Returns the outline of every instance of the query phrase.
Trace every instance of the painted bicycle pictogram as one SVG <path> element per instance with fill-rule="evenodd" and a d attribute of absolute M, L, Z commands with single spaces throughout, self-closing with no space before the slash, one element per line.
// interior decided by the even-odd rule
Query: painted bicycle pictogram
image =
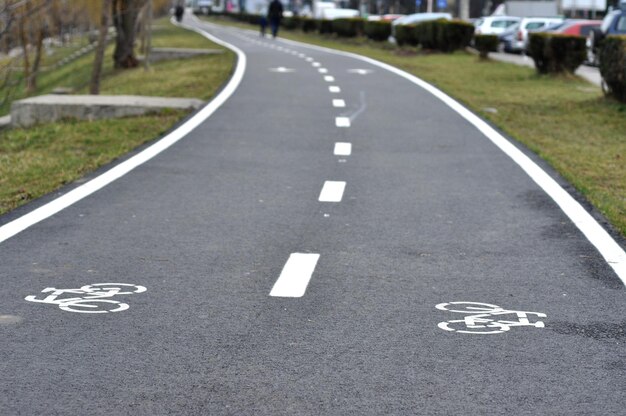
<path fill-rule="evenodd" d="M 77 289 L 58 289 L 51 286 L 41 291 L 48 295 L 42 299 L 37 299 L 36 295 L 27 296 L 25 300 L 31 302 L 45 303 L 58 305 L 61 310 L 80 313 L 99 313 L 118 312 L 123 311 L 129 308 L 128 304 L 110 298 L 119 295 L 128 295 L 145 292 L 147 287 L 132 284 L 122 283 L 97 283 L 83 286 Z"/>
<path fill-rule="evenodd" d="M 544 323 L 540 321 L 531 322 L 530 317 L 543 318 L 547 317 L 545 313 L 514 310 L 508 310 L 496 305 L 476 302 L 451 302 L 436 304 L 436 308 L 443 311 L 466 314 L 463 319 L 452 320 L 438 323 L 438 327 L 444 330 L 454 332 L 470 334 L 499 334 L 509 331 L 512 327 L 525 326 L 529 326 L 537 328 L 541 328 L 545 327 Z"/>

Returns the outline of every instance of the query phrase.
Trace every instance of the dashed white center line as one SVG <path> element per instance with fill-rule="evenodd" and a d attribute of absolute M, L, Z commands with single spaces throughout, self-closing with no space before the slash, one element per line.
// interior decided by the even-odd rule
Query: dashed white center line
<path fill-rule="evenodd" d="M 325 181 L 325 182 L 319 196 L 318 200 L 321 202 L 341 202 L 346 185 L 346 181 Z"/>
<path fill-rule="evenodd" d="M 299 56 L 297 57 L 304 58 L 306 57 L 306 55 L 301 53 L 297 55 Z"/>
<path fill-rule="evenodd" d="M 340 87 L 336 86 L 329 86 L 329 92 L 334 93 L 340 93 L 341 91 Z"/>
<path fill-rule="evenodd" d="M 317 62 L 313 62 L 312 65 L 314 67 L 320 67 L 321 65 L 321 63 Z"/>
<path fill-rule="evenodd" d="M 336 142 L 335 144 L 334 151 L 334 155 L 343 156 L 347 156 L 351 155 L 352 146 L 351 143 L 345 142 Z"/>
<path fill-rule="evenodd" d="M 302 297 L 305 293 L 306 289 L 314 271 L 320 255 L 312 253 L 292 253 L 286 263 L 278 279 L 275 283 L 270 293 L 270 296 L 277 297 Z"/>
<path fill-rule="evenodd" d="M 349 118 L 347 117 L 336 117 L 336 126 L 339 127 L 350 127 L 351 123 Z"/>
<path fill-rule="evenodd" d="M 345 101 L 342 99 L 333 99 L 332 102 L 333 107 L 345 107 Z"/>
<path fill-rule="evenodd" d="M 328 73 L 328 69 L 324 68 L 320 68 L 319 67 L 318 72 L 323 74 Z"/>
<path fill-rule="evenodd" d="M 326 75 L 328 76 L 324 76 L 324 80 L 327 82 L 334 82 L 335 80 L 336 79 L 332 76 Z"/>
<path fill-rule="evenodd" d="M 305 59 L 307 60 L 305 61 L 309 62 L 313 62 L 315 60 L 311 57 L 309 57 Z"/>

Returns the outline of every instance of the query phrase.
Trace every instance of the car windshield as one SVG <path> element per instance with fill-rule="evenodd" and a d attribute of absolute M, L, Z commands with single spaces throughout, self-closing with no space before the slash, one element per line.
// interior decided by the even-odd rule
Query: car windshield
<path fill-rule="evenodd" d="M 543 27 L 545 23 L 543 22 L 530 22 L 525 25 L 525 29 L 530 30 L 537 29 Z"/>

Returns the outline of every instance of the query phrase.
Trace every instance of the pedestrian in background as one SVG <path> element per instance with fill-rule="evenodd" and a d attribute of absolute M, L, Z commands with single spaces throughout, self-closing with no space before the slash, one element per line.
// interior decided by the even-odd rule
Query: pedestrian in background
<path fill-rule="evenodd" d="M 181 22 L 184 12 L 184 7 L 182 1 L 179 0 L 176 5 L 175 8 L 175 16 L 177 21 L 180 22 Z"/>
<path fill-rule="evenodd" d="M 283 13 L 283 7 L 282 3 L 278 0 L 272 0 L 269 6 L 268 13 L 268 17 L 272 33 L 274 39 L 277 35 L 280 23 Z"/>
<path fill-rule="evenodd" d="M 261 10 L 260 15 L 260 22 L 259 20 L 260 26 L 260 33 L 261 37 L 265 37 L 268 20 L 267 15 L 268 11 L 267 7 L 263 7 Z"/>

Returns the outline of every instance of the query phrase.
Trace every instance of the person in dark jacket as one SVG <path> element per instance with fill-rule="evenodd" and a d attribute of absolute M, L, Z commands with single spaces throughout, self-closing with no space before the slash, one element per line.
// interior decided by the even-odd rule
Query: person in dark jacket
<path fill-rule="evenodd" d="M 272 0 L 269 6 L 268 13 L 268 18 L 270 25 L 272 33 L 274 39 L 277 35 L 280 23 L 283 13 L 283 7 L 282 3 L 278 0 Z"/>

